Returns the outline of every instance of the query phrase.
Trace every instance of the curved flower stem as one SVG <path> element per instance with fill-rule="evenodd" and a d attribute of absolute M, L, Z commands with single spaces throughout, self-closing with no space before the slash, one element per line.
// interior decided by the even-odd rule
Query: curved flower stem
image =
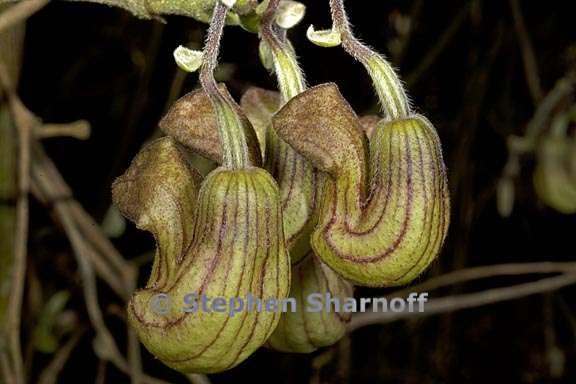
<path fill-rule="evenodd" d="M 340 33 L 343 47 L 348 53 L 363 64 L 371 77 L 383 110 L 389 120 L 394 120 L 410 116 L 411 110 L 409 100 L 402 83 L 395 71 L 390 64 L 384 57 L 362 43 L 354 36 L 345 11 L 343 0 L 330 0 L 331 13 L 333 24 L 333 29 Z"/>
<path fill-rule="evenodd" d="M 315 224 L 314 213 L 317 208 L 317 197 L 323 181 L 322 177 L 303 156 L 299 154 L 289 145 L 278 137 L 274 129 L 269 129 L 267 139 L 267 153 L 266 162 L 267 168 L 273 170 L 273 175 L 278 182 L 281 194 L 284 221 L 287 243 L 291 252 L 292 261 L 295 262 L 306 255 L 310 249 L 309 236 Z M 303 93 L 306 89 L 306 83 L 297 61 L 295 53 L 286 36 L 286 29 L 279 27 L 276 22 L 280 0 L 270 0 L 261 20 L 260 37 L 263 45 L 267 46 L 273 61 L 274 74 L 277 79 L 281 97 L 279 108 L 299 94 Z"/>
<path fill-rule="evenodd" d="M 248 149 L 244 130 L 242 128 L 242 122 L 237 112 L 237 105 L 229 96 L 224 94 L 218 89 L 214 76 L 214 71 L 218 63 L 218 58 L 219 50 L 227 13 L 229 8 L 218 0 L 214 9 L 212 20 L 210 24 L 204 49 L 204 58 L 200 74 L 200 80 L 203 88 L 209 97 L 214 107 L 217 118 L 220 138 L 223 154 L 223 161 L 222 166 L 229 169 L 240 169 L 245 168 L 251 165 L 248 154 Z"/>
<path fill-rule="evenodd" d="M 294 53 L 286 39 L 279 38 L 279 34 L 275 31 L 274 20 L 275 15 L 281 0 L 270 0 L 267 8 L 263 16 L 261 26 L 261 35 L 264 41 L 270 48 L 273 58 L 275 71 L 284 103 L 305 90 L 306 86 L 304 77 L 301 71 Z"/>

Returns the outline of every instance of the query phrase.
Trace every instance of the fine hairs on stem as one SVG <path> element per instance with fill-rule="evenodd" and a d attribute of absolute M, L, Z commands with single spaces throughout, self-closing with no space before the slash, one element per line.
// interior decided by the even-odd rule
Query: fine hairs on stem
<path fill-rule="evenodd" d="M 385 58 L 362 43 L 354 36 L 349 22 L 346 13 L 343 0 L 330 0 L 331 13 L 333 25 L 333 29 L 340 33 L 343 49 L 363 64 L 369 73 L 372 79 L 382 107 L 387 119 L 394 120 L 408 117 L 411 113 L 411 109 L 408 97 L 404 89 L 402 82 L 390 64 Z"/>
<path fill-rule="evenodd" d="M 226 18 L 229 8 L 220 1 L 217 1 L 214 10 L 212 19 L 208 31 L 204 49 L 203 62 L 200 73 L 200 81 L 203 88 L 212 102 L 217 118 L 221 144 L 223 152 L 223 161 L 222 166 L 229 169 L 242 169 L 251 165 L 249 160 L 245 134 L 242 128 L 242 123 L 236 111 L 237 105 L 228 94 L 224 94 L 219 90 L 214 77 L 214 71 L 218 63 L 218 57 L 220 45 Z"/>
<path fill-rule="evenodd" d="M 275 16 L 281 0 L 270 0 L 267 8 L 263 16 L 261 26 L 261 34 L 264 41 L 269 47 L 273 56 L 275 72 L 278 80 L 279 86 L 284 102 L 286 102 L 298 94 L 304 91 L 306 87 L 304 77 L 300 69 L 296 58 L 286 39 L 284 38 L 279 38 L 274 21 Z"/>

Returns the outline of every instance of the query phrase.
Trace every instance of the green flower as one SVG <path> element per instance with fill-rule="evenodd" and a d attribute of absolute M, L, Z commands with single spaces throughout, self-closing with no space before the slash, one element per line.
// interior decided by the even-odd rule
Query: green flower
<path fill-rule="evenodd" d="M 390 286 L 408 283 L 421 273 L 436 257 L 445 238 L 449 220 L 449 199 L 446 174 L 438 137 L 433 127 L 424 117 L 416 115 L 403 119 L 380 122 L 373 132 L 369 143 L 362 129 L 360 121 L 334 84 L 324 84 L 310 89 L 292 99 L 273 118 L 273 127 L 277 134 L 318 168 L 330 175 L 322 193 L 318 227 L 314 230 L 311 243 L 316 254 L 329 266 L 342 276 L 359 285 L 378 286 Z"/>

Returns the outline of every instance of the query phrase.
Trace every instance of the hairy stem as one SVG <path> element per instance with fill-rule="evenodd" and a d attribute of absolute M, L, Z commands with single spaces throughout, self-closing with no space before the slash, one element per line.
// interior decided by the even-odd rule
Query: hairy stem
<path fill-rule="evenodd" d="M 281 0 L 270 0 L 269 4 L 263 16 L 262 21 L 261 35 L 266 44 L 270 47 L 274 62 L 274 67 L 282 96 L 284 102 L 286 102 L 306 89 L 305 79 L 299 67 L 297 60 L 293 51 L 285 39 L 279 38 L 278 34 L 275 30 L 274 22 L 274 18 Z"/>
<path fill-rule="evenodd" d="M 312 219 L 316 201 L 317 190 L 321 182 L 320 177 L 309 162 L 275 134 L 273 130 L 269 130 L 267 149 L 269 153 L 266 159 L 268 169 L 273 170 L 273 175 L 279 184 L 282 202 L 286 237 L 291 253 L 292 261 L 295 262 L 307 254 L 310 248 L 309 237 L 314 220 Z M 261 36 L 263 43 L 269 47 L 273 59 L 274 69 L 281 95 L 280 107 L 299 94 L 306 90 L 306 83 L 297 61 L 295 53 L 286 37 L 286 30 L 277 26 L 275 20 L 279 6 L 280 0 L 270 0 L 261 22 Z"/>
<path fill-rule="evenodd" d="M 402 83 L 395 71 L 383 55 L 381 55 L 362 43 L 354 36 L 349 22 L 346 13 L 343 0 L 330 0 L 331 13 L 333 24 L 333 28 L 340 33 L 344 50 L 364 65 L 372 79 L 384 113 L 389 120 L 394 120 L 404 118 L 410 115 L 411 111 L 409 100 Z"/>
<path fill-rule="evenodd" d="M 201 70 L 200 79 L 203 88 L 209 97 L 215 110 L 217 117 L 219 131 L 223 154 L 223 167 L 231 169 L 241 169 L 250 166 L 247 144 L 245 134 L 242 128 L 242 123 L 237 112 L 237 105 L 230 97 L 224 94 L 218 89 L 214 76 L 214 71 L 218 63 L 218 55 L 226 17 L 228 11 L 228 7 L 220 2 L 216 2 L 204 49 L 204 59 Z"/>

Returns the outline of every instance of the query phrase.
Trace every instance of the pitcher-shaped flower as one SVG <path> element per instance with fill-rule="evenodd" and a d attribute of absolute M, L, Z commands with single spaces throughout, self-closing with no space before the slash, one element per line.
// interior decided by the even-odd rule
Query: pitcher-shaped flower
<path fill-rule="evenodd" d="M 377 286 L 401 285 L 411 281 L 423 271 L 438 254 L 446 235 L 449 219 L 449 199 L 446 174 L 438 137 L 433 127 L 426 118 L 418 115 L 391 121 L 382 120 L 373 131 L 369 143 L 362 129 L 360 121 L 334 84 L 324 84 L 310 89 L 289 101 L 273 118 L 273 127 L 278 135 L 317 167 L 329 174 L 321 199 L 321 210 L 318 224 L 312 236 L 312 246 L 316 254 L 335 271 L 358 285 Z"/>
<path fill-rule="evenodd" d="M 128 171 L 115 182 L 113 188 L 114 200 L 121 210 L 141 228 L 151 231 L 157 240 L 157 251 L 152 275 L 145 289 L 136 292 L 129 303 L 128 316 L 129 321 L 148 350 L 169 366 L 183 372 L 216 372 L 236 366 L 264 343 L 277 325 L 281 313 L 247 308 L 232 317 L 228 311 L 220 312 L 199 310 L 188 312 L 187 295 L 194 294 L 211 298 L 224 298 L 228 303 L 231 299 L 253 297 L 261 300 L 285 298 L 288 294 L 290 275 L 290 260 L 285 245 L 277 184 L 266 171 L 255 167 L 234 170 L 219 168 L 209 174 L 200 186 L 198 175 L 187 164 L 183 150 L 172 139 L 164 138 L 149 145 L 136 157 Z M 164 294 L 170 304 L 161 311 L 156 307 L 158 294 Z"/>

